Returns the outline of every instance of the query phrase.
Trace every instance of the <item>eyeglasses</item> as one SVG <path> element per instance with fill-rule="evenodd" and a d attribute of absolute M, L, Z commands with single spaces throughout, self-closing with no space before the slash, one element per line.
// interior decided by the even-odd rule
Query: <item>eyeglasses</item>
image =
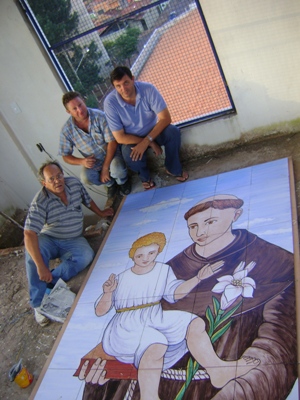
<path fill-rule="evenodd" d="M 47 182 L 50 183 L 54 183 L 54 181 L 59 180 L 60 180 L 65 176 L 63 175 L 65 174 L 61 173 L 55 176 L 53 176 L 47 179 Z"/>

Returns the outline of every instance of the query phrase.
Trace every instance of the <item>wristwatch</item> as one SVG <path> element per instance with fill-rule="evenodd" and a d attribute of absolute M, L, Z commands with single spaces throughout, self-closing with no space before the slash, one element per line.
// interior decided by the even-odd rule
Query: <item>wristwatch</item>
<path fill-rule="evenodd" d="M 153 138 L 149 135 L 147 135 L 148 140 L 151 142 L 153 141 Z"/>

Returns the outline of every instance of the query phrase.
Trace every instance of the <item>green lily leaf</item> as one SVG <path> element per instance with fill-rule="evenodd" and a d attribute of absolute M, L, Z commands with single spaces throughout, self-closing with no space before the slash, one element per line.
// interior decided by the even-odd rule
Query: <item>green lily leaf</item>
<path fill-rule="evenodd" d="M 186 369 L 186 382 L 190 382 L 192 379 L 194 374 L 193 372 L 194 368 L 192 358 L 189 358 Z"/>
<path fill-rule="evenodd" d="M 214 320 L 212 312 L 210 308 L 211 307 L 207 307 L 206 312 L 206 317 L 208 321 L 209 325 L 209 329 L 208 334 L 210 338 L 214 330 Z"/>
<path fill-rule="evenodd" d="M 213 296 L 212 298 L 213 302 L 214 312 L 215 316 L 217 316 L 219 312 L 220 306 L 220 304 L 217 298 Z"/>
<path fill-rule="evenodd" d="M 232 321 L 229 321 L 227 324 L 217 331 L 211 336 L 211 342 L 213 343 L 220 337 L 228 330 L 230 326 Z"/>
<path fill-rule="evenodd" d="M 223 323 L 231 317 L 237 309 L 241 306 L 242 302 L 242 300 L 239 304 L 222 316 L 219 321 L 215 324 L 214 328 L 216 329 Z"/>

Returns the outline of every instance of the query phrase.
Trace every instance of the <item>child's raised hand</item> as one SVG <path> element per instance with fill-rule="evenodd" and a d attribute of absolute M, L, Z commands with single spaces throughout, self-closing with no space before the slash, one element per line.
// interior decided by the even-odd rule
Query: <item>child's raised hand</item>
<path fill-rule="evenodd" d="M 212 264 L 208 264 L 206 265 L 198 272 L 197 277 L 200 280 L 198 281 L 206 279 L 218 272 L 222 267 L 224 265 L 224 261 L 219 261 L 217 262 Z"/>
<path fill-rule="evenodd" d="M 103 285 L 103 291 L 104 293 L 108 293 L 112 292 L 116 289 L 118 282 L 115 274 L 111 274 L 109 277 L 109 278 Z"/>

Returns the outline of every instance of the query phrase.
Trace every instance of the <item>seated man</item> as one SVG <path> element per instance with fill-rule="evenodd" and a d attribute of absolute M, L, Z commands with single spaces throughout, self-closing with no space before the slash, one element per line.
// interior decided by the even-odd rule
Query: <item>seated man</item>
<path fill-rule="evenodd" d="M 144 82 L 135 82 L 134 77 L 129 68 L 120 65 L 111 72 L 111 82 L 115 88 L 106 98 L 104 104 L 104 109 L 110 129 L 118 143 L 122 144 L 122 153 L 127 166 L 133 171 L 138 173 L 145 190 L 152 189 L 155 185 L 150 176 L 146 161 L 146 151 L 150 146 L 156 156 L 162 153 L 161 145 L 165 147 L 165 164 L 167 174 L 174 176 L 178 181 L 182 182 L 188 179 L 188 174 L 182 170 L 179 155 L 181 141 L 180 130 L 175 126 L 171 124 L 171 118 L 166 104 L 162 96 L 152 84 Z"/>
<path fill-rule="evenodd" d="M 84 174 L 83 182 L 98 185 L 106 184 L 108 191 L 108 198 L 114 198 L 119 187 L 121 195 L 128 195 L 131 190 L 131 185 L 128 179 L 126 166 L 117 143 L 114 138 L 108 126 L 104 113 L 97 109 L 87 108 L 81 95 L 77 92 L 68 92 L 63 95 L 62 101 L 65 108 L 70 117 L 63 127 L 60 136 L 59 153 L 65 162 L 74 165 L 82 165 Z M 84 158 L 77 158 L 72 154 L 75 146 Z"/>
<path fill-rule="evenodd" d="M 48 325 L 49 320 L 40 313 L 39 309 L 48 284 L 54 285 L 60 278 L 67 281 L 77 274 L 92 262 L 94 253 L 87 241 L 82 235 L 83 225 L 83 213 L 81 203 L 89 208 L 100 217 L 112 216 L 114 212 L 111 208 L 101 211 L 90 197 L 86 190 L 76 177 L 64 177 L 63 171 L 60 165 L 54 161 L 50 161 L 43 164 L 39 170 L 39 177 L 43 187 L 36 195 L 31 203 L 25 223 L 24 232 L 24 237 L 26 253 L 25 257 L 27 277 L 29 282 L 30 304 L 34 308 L 36 321 L 42 326 Z M 61 262 L 54 270 L 50 271 L 49 266 L 49 260 L 60 258 Z"/>

